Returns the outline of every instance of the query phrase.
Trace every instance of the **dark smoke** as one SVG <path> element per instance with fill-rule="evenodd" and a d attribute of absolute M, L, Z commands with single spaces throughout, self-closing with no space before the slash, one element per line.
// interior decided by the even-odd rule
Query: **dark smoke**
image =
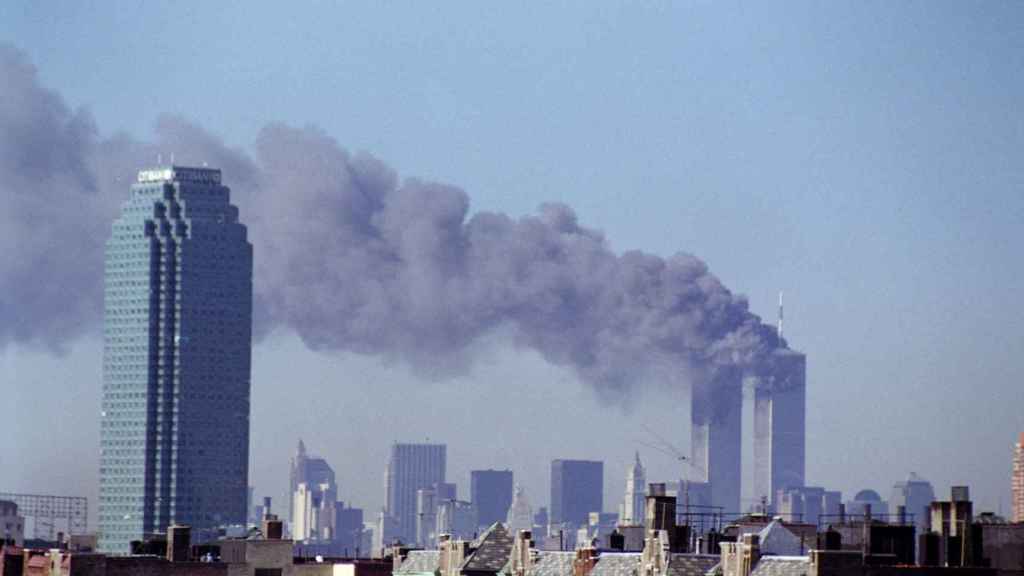
<path fill-rule="evenodd" d="M 351 155 L 320 129 L 270 125 L 257 137 L 254 159 L 182 119 L 166 118 L 158 122 L 156 143 L 143 143 L 122 135 L 100 140 L 87 112 L 69 110 L 59 96 L 40 87 L 33 69 L 18 52 L 0 48 L 0 129 L 0 179 L 4 212 L 4 255 L 0 269 L 0 348 L 12 342 L 55 347 L 98 325 L 102 306 L 102 250 L 109 226 L 138 168 L 153 165 L 158 151 L 176 151 L 178 164 L 208 164 L 222 169 L 255 245 L 258 332 L 287 326 L 315 350 L 350 350 L 404 361 L 426 374 L 440 376 L 463 370 L 472 363 L 473 347 L 489 334 L 510 334 L 515 344 L 533 349 L 554 364 L 570 367 L 600 391 L 613 392 L 631 386 L 655 369 L 711 382 L 720 371 L 757 369 L 780 343 L 773 330 L 749 311 L 746 299 L 728 291 L 697 257 L 681 253 L 666 259 L 636 251 L 614 254 L 600 232 L 580 225 L 571 207 L 559 204 L 543 205 L 535 215 L 516 218 L 493 212 L 470 213 L 468 195 L 457 187 L 412 179 L 401 180 L 389 166 L 366 154 Z"/>

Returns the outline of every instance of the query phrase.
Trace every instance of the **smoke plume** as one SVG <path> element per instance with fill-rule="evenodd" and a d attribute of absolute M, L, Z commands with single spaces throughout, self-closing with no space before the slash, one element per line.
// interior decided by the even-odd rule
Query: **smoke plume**
<path fill-rule="evenodd" d="M 102 315 L 103 245 L 137 170 L 154 164 L 157 151 L 176 151 L 176 163 L 221 167 L 255 245 L 257 333 L 281 327 L 295 331 L 311 349 L 350 351 L 395 359 L 437 377 L 470 367 L 474 346 L 489 334 L 509 334 L 516 345 L 532 348 L 553 364 L 569 367 L 600 391 L 613 393 L 633 385 L 652 370 L 691 374 L 710 383 L 719 370 L 756 369 L 782 341 L 748 309 L 746 299 L 729 291 L 698 258 L 681 252 L 667 259 L 637 251 L 613 253 L 601 232 L 581 225 L 570 206 L 543 204 L 534 215 L 516 217 L 494 212 L 471 212 L 467 194 L 455 186 L 399 177 L 392 168 L 368 154 L 350 154 L 331 137 L 315 127 L 266 126 L 252 148 L 253 154 L 225 146 L 217 137 L 178 117 L 158 121 L 155 142 L 140 142 L 122 134 L 102 139 L 86 110 L 70 110 L 59 95 L 40 86 L 35 71 L 19 51 L 0 46 L 0 202 L 6 207 L 0 218 L 0 348 L 15 343 L 60 349 L 64 343 L 99 324 Z"/>

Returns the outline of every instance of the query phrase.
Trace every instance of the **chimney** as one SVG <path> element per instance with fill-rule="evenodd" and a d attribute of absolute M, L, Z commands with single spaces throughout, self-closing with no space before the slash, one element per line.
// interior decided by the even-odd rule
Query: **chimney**
<path fill-rule="evenodd" d="M 573 564 L 573 571 L 572 576 L 587 576 L 598 562 L 598 553 L 596 549 L 592 547 L 584 547 L 576 550 L 576 555 Z"/>
<path fill-rule="evenodd" d="M 265 517 L 263 523 L 263 533 L 266 540 L 281 540 L 283 537 L 283 522 L 274 515 L 270 514 Z"/>
<path fill-rule="evenodd" d="M 271 506 L 272 498 L 269 496 L 265 496 L 263 499 L 264 504 L 263 505 L 264 518 L 270 517 L 271 513 Z"/>
<path fill-rule="evenodd" d="M 166 557 L 169 562 L 187 562 L 190 558 L 191 534 L 191 530 L 189 526 L 176 524 L 168 527 Z"/>
<path fill-rule="evenodd" d="M 759 540 L 759 535 L 755 534 L 744 534 L 742 538 L 740 566 L 741 570 L 741 576 L 749 576 L 760 559 Z"/>
<path fill-rule="evenodd" d="M 649 494 L 646 498 L 645 515 L 645 530 L 649 532 L 661 530 L 667 531 L 670 537 L 675 537 L 675 530 L 676 498 L 665 494 L 665 484 L 651 484 Z"/>

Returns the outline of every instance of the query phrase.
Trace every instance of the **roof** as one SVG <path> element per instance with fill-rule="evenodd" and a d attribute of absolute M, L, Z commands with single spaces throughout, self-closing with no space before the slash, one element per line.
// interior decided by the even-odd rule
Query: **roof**
<path fill-rule="evenodd" d="M 803 546 L 800 538 L 784 526 L 780 520 L 774 520 L 759 532 L 760 549 L 762 554 L 768 554 L 781 556 L 786 555 L 799 555 L 803 553 Z"/>
<path fill-rule="evenodd" d="M 805 556 L 763 556 L 758 562 L 750 576 L 807 576 L 810 564 L 809 558 Z"/>
<path fill-rule="evenodd" d="M 573 572 L 573 563 L 575 556 L 575 552 L 569 551 L 539 551 L 528 574 L 531 576 L 571 576 Z"/>
<path fill-rule="evenodd" d="M 473 543 L 474 551 L 463 563 L 461 567 L 461 571 L 477 571 L 498 573 L 505 566 L 509 559 L 513 545 L 513 538 L 500 522 L 496 522 L 489 528 Z"/>
<path fill-rule="evenodd" d="M 413 550 L 408 553 L 406 558 L 395 572 L 397 574 L 428 573 L 434 572 L 439 568 L 440 552 L 437 550 Z"/>
<path fill-rule="evenodd" d="M 632 576 L 636 575 L 640 562 L 641 553 L 611 553 L 603 552 L 598 556 L 597 561 L 594 567 L 591 571 L 589 576 Z"/>
<path fill-rule="evenodd" d="M 667 576 L 703 576 L 713 569 L 720 561 L 720 555 L 690 554 L 681 554 L 677 553 L 670 555 L 667 572 Z"/>

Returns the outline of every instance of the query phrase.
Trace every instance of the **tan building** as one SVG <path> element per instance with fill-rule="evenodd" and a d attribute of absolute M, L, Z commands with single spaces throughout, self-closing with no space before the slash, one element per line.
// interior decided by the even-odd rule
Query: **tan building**
<path fill-rule="evenodd" d="M 1024 433 L 1021 433 L 1018 442 L 1015 447 L 1013 466 L 1012 485 L 1013 507 L 1013 522 L 1024 522 Z"/>

